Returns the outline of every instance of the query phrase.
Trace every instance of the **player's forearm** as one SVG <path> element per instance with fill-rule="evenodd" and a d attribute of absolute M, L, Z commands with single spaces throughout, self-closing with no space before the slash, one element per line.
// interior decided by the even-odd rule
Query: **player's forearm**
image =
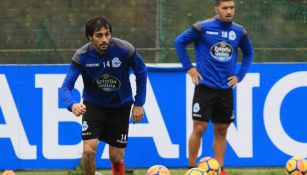
<path fill-rule="evenodd" d="M 132 66 L 134 70 L 134 72 L 136 79 L 136 92 L 134 105 L 137 106 L 143 106 L 145 102 L 146 94 L 147 75 L 147 68 L 141 57 L 141 56 L 137 51 L 135 55 L 133 58 Z"/>
<path fill-rule="evenodd" d="M 244 77 L 248 71 L 249 68 L 252 62 L 254 55 L 254 54 L 255 53 L 251 52 L 248 54 L 243 55 L 242 62 L 240 69 L 237 75 L 239 81 L 241 81 Z"/>
<path fill-rule="evenodd" d="M 71 111 L 72 105 L 77 102 L 73 99 L 71 91 L 74 89 L 74 85 L 80 73 L 79 67 L 74 66 L 76 65 L 71 64 L 68 72 L 65 78 L 61 88 L 60 89 L 60 95 L 64 103 L 64 104 L 69 111 Z"/>
<path fill-rule="evenodd" d="M 68 89 L 70 88 L 68 88 L 64 86 L 65 87 L 61 87 L 60 90 L 60 95 L 63 101 L 66 108 L 70 111 L 72 110 L 72 105 L 77 102 L 73 99 L 71 92 L 72 91 Z"/>
<path fill-rule="evenodd" d="M 241 81 L 243 79 L 247 72 L 253 60 L 254 56 L 254 50 L 250 40 L 248 36 L 245 36 L 241 41 L 240 43 L 240 47 L 243 53 L 242 63 L 239 71 L 237 75 L 239 81 Z"/>
<path fill-rule="evenodd" d="M 147 71 L 144 70 L 142 73 L 135 74 L 136 76 L 136 88 L 135 105 L 138 106 L 143 106 L 145 102 L 146 96 L 146 92 L 147 76 Z"/>

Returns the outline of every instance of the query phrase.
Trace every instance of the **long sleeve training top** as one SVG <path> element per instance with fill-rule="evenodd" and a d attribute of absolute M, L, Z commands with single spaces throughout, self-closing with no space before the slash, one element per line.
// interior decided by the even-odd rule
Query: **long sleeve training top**
<path fill-rule="evenodd" d="M 78 77 L 81 73 L 84 86 L 82 98 L 85 100 L 89 101 L 108 107 L 118 107 L 127 103 L 133 104 L 137 106 L 141 106 L 145 103 L 147 74 L 147 69 L 140 55 L 132 45 L 126 41 L 116 38 L 112 38 L 110 43 L 105 53 L 102 54 L 96 50 L 91 42 L 78 49 L 72 59 L 72 62 L 68 71 L 65 79 L 60 90 L 60 94 L 68 110 L 71 110 L 73 104 L 78 103 L 72 96 L 71 92 Z M 132 68 L 136 77 L 136 95 L 133 100 L 131 86 L 129 78 L 130 73 L 130 68 Z"/>
<path fill-rule="evenodd" d="M 193 66 L 187 53 L 186 46 L 194 42 L 195 53 L 196 68 L 203 78 L 203 80 L 200 80 L 200 84 L 216 88 L 226 89 L 231 88 L 227 84 L 229 76 L 237 76 L 238 80 L 241 81 L 247 72 L 254 56 L 254 50 L 246 31 L 243 27 L 233 22 L 229 23 L 226 23 L 216 18 L 211 18 L 194 24 L 188 29 L 179 35 L 174 41 L 174 46 L 175 46 L 177 55 L 185 70 L 189 70 Z M 236 72 L 236 68 L 238 48 L 241 48 L 243 54 L 242 63 L 238 72 Z"/>

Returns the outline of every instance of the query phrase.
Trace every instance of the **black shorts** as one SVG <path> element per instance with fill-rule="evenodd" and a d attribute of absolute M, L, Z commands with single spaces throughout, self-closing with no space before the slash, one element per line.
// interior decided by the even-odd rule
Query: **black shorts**
<path fill-rule="evenodd" d="M 192 116 L 193 120 L 195 120 L 207 122 L 211 119 L 212 122 L 215 123 L 227 124 L 233 122 L 234 118 L 233 111 L 233 90 L 231 89 L 218 89 L 210 87 L 197 85 L 195 88 L 192 110 Z"/>
<path fill-rule="evenodd" d="M 121 107 L 115 108 L 105 107 L 95 103 L 87 101 L 82 102 L 86 105 L 86 111 L 82 118 L 82 140 L 87 140 L 97 138 L 112 146 L 120 148 L 125 148 L 127 144 L 128 139 L 128 135 L 130 115 L 131 106 L 130 104 L 126 104 Z"/>

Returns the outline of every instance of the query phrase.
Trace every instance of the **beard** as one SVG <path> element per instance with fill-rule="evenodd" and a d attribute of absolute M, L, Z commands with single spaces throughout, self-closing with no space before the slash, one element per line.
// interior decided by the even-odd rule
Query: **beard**
<path fill-rule="evenodd" d="M 97 50 L 102 53 L 106 52 L 107 48 L 108 48 L 108 44 L 97 44 L 99 45 L 95 45 L 96 50 Z"/>

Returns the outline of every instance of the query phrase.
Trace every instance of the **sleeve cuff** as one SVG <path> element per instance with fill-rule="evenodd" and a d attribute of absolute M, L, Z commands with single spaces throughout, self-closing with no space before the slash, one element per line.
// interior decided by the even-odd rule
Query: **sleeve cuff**
<path fill-rule="evenodd" d="M 134 106 L 143 106 L 144 104 L 145 103 L 136 102 L 135 101 Z"/>
<path fill-rule="evenodd" d="M 193 67 L 195 66 L 191 65 L 190 66 L 184 67 L 184 69 L 186 72 Z"/>

